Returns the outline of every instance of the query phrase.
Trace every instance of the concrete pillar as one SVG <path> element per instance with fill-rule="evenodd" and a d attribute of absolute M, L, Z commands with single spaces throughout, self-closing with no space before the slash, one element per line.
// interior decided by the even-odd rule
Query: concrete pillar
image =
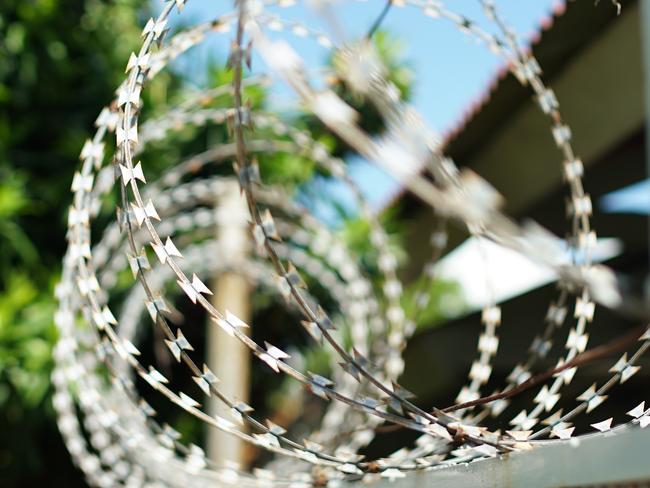
<path fill-rule="evenodd" d="M 214 278 L 212 285 L 214 293 L 212 304 L 222 313 L 228 310 L 250 325 L 251 316 L 250 283 L 237 271 L 238 263 L 243 262 L 250 250 L 250 242 L 248 229 L 249 213 L 244 197 L 240 192 L 238 183 L 233 179 L 227 183 L 225 192 L 219 200 L 215 210 L 217 214 L 216 238 L 225 257 L 232 266 L 232 270 Z M 220 380 L 219 388 L 232 399 L 248 401 L 250 385 L 250 351 L 236 339 L 230 336 L 212 321 L 207 324 L 207 365 Z M 245 460 L 244 453 L 245 443 L 239 439 L 208 426 L 206 447 L 209 458 L 215 462 L 232 461 L 243 464 Z M 213 397 L 209 405 L 209 413 L 228 418 L 232 417 L 224 403 Z"/>

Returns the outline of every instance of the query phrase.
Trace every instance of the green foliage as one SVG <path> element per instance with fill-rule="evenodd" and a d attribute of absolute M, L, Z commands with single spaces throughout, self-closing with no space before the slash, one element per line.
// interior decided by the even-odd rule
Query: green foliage
<path fill-rule="evenodd" d="M 0 240 L 6 243 L 4 251 L 0 256 L 0 269 L 8 269 L 13 261 L 18 261 L 30 265 L 35 265 L 38 257 L 37 250 L 19 223 L 19 218 L 33 210 L 31 203 L 26 194 L 25 179 L 20 173 L 10 171 L 6 168 L 0 168 Z"/>
<path fill-rule="evenodd" d="M 342 238 L 356 255 L 362 257 L 362 262 L 365 271 L 369 276 L 374 277 L 378 276 L 379 270 L 377 267 L 378 257 L 377 250 L 371 243 L 370 232 L 371 234 L 371 226 L 368 221 L 360 217 L 349 217 L 345 219 L 341 230 Z M 403 234 L 401 231 L 403 224 L 393 218 L 391 212 L 386 212 L 381 216 L 380 223 L 387 233 L 388 239 L 388 249 L 395 255 L 399 262 L 404 262 L 407 258 L 403 251 Z"/>
<path fill-rule="evenodd" d="M 50 320 L 55 308 L 51 300 L 44 300 L 28 276 L 15 274 L 10 277 L 6 293 L 0 297 L 0 379 L 0 402 L 7 402 L 10 396 L 10 390 L 16 392 L 28 408 L 36 408 L 42 403 L 49 388 L 49 374 L 52 366 L 51 345 L 55 337 L 55 331 Z"/>
<path fill-rule="evenodd" d="M 60 484 L 75 486 L 79 483 L 55 427 L 53 412 L 49 403 L 52 348 L 55 340 L 53 285 L 60 271 L 60 262 L 65 244 L 65 215 L 70 198 L 68 193 L 73 172 L 78 164 L 78 153 L 99 111 L 112 97 L 116 85 L 122 77 L 125 61 L 141 36 L 137 13 L 141 3 L 136 0 L 3 0 L 0 4 L 0 250 L 0 417 L 0 486 L 12 486 L 20 481 L 27 486 L 56 486 Z"/>
<path fill-rule="evenodd" d="M 386 79 L 394 84 L 400 92 L 402 99 L 409 100 L 411 94 L 412 72 L 403 57 L 404 45 L 388 32 L 380 30 L 376 32 L 372 38 L 372 46 L 378 58 L 386 69 Z M 370 134 L 378 134 L 384 130 L 383 120 L 373 102 L 354 92 L 342 80 L 338 80 L 334 87 L 338 94 L 359 113 L 359 121 L 362 128 Z M 330 62 L 335 66 L 340 62 L 335 55 Z"/>
<path fill-rule="evenodd" d="M 0 8 L 0 241 L 2 245 L 0 285 L 4 296 L 0 303 L 4 347 L 7 330 L 21 330 L 11 338 L 15 341 L 31 341 L 31 335 L 36 335 L 35 324 L 40 316 L 45 324 L 51 324 L 51 309 L 54 303 L 50 285 L 57 273 L 65 240 L 63 222 L 72 174 L 78 163 L 78 152 L 99 109 L 110 99 L 129 52 L 138 40 L 140 30 L 135 13 L 139 1 L 127 0 L 106 3 L 96 0 L 38 0 L 32 1 L 6 0 Z M 40 342 L 28 342 L 30 347 L 14 345 L 21 351 L 33 351 L 35 358 L 41 358 L 46 346 Z M 45 363 L 22 354 L 20 364 Z M 52 335 L 41 328 L 39 340 L 51 343 Z M 30 308 L 36 302 L 49 313 L 38 314 Z M 115 43 L 115 32 L 120 33 L 121 42 Z M 22 377 L 19 373 L 13 372 L 12 377 Z"/>
<path fill-rule="evenodd" d="M 404 61 L 403 55 L 405 48 L 404 44 L 397 38 L 389 32 L 384 30 L 379 30 L 373 34 L 373 43 L 379 58 L 387 69 L 388 76 L 387 79 L 396 85 L 402 95 L 403 99 L 408 100 L 412 94 L 411 90 L 413 80 L 412 76 L 413 72 L 408 63 Z"/>
<path fill-rule="evenodd" d="M 402 305 L 407 316 L 414 318 L 416 325 L 418 329 L 425 329 L 435 327 L 441 324 L 446 320 L 456 315 L 465 308 L 465 303 L 462 298 L 460 287 L 456 282 L 438 279 L 431 280 L 423 277 L 417 281 L 409 285 L 404 291 L 402 298 Z M 418 297 L 421 293 L 425 293 L 429 295 L 429 301 L 422 308 L 417 305 Z"/>
<path fill-rule="evenodd" d="M 420 330 L 438 325 L 451 314 L 457 312 L 464 307 L 458 284 L 454 282 L 438 279 L 431 280 L 425 276 L 421 276 L 417 281 L 406 285 L 403 293 L 401 303 L 407 316 L 415 319 L 416 325 Z M 377 252 L 371 244 L 370 237 L 370 223 L 364 219 L 347 216 L 340 231 L 344 240 L 356 255 L 361 257 L 359 262 L 367 275 L 371 277 L 377 293 L 381 293 L 381 283 L 379 279 L 379 270 L 376 264 L 378 260 Z M 404 251 L 405 247 L 403 240 L 405 234 L 404 223 L 399 221 L 395 215 L 396 209 L 386 209 L 381 216 L 381 223 L 388 235 L 388 248 L 402 265 L 406 264 L 408 257 Z M 429 295 L 429 302 L 421 308 L 417 305 L 418 296 L 423 293 Z"/>

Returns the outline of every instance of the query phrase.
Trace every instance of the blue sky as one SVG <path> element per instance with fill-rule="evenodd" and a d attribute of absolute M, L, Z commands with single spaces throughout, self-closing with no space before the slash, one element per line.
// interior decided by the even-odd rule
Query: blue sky
<path fill-rule="evenodd" d="M 604 212 L 646 215 L 650 215 L 650 178 L 636 183 L 603 196 L 600 201 L 600 207 Z"/>
<path fill-rule="evenodd" d="M 404 46 L 404 58 L 415 74 L 414 95 L 412 102 L 434 128 L 443 131 L 453 126 L 469 103 L 482 93 L 502 62 L 467 35 L 459 33 L 448 20 L 428 18 L 412 7 L 393 7 L 383 23 L 383 27 L 395 35 Z M 524 41 L 534 32 L 538 30 L 541 20 L 550 14 L 552 5 L 558 0 L 498 0 L 501 12 Z M 365 33 L 383 7 L 384 0 L 340 1 L 334 12 L 349 38 L 355 38 Z M 316 13 L 308 7 L 309 1 L 283 9 L 275 8 L 270 10 L 287 21 L 297 21 L 328 33 L 328 27 Z M 210 19 L 219 14 L 230 10 L 230 2 L 223 2 L 221 7 L 215 8 L 214 2 L 206 0 L 189 0 L 181 18 L 191 23 Z M 317 68 L 323 64 L 327 50 L 313 42 L 305 40 L 291 43 L 306 60 L 309 67 Z M 455 11 L 466 15 L 491 31 L 489 24 L 485 19 L 478 0 L 449 0 Z M 193 56 L 193 61 L 210 56 L 217 60 L 226 56 L 230 36 L 219 36 L 206 45 L 205 49 Z M 295 41 L 295 37 L 287 36 L 288 41 Z"/>
<path fill-rule="evenodd" d="M 448 20 L 428 18 L 412 7 L 393 7 L 381 26 L 397 37 L 404 47 L 403 57 L 413 71 L 414 77 L 412 104 L 418 109 L 430 126 L 444 134 L 457 125 L 472 102 L 479 98 L 502 65 L 502 61 L 470 37 L 457 31 Z M 502 14 L 523 40 L 528 40 L 533 33 L 539 30 L 542 19 L 549 16 L 553 5 L 559 0 L 498 0 Z M 352 39 L 365 33 L 383 7 L 383 0 L 369 0 L 364 2 L 342 1 L 334 4 L 333 10 L 347 38 Z M 390 177 L 374 166 L 357 158 L 351 168 L 353 176 L 374 206 L 379 206 L 398 188 Z M 202 67 L 207 59 L 222 60 L 226 57 L 231 35 L 218 36 L 190 55 L 179 65 L 191 76 L 200 77 Z M 182 17 L 187 24 L 207 20 L 230 10 L 231 2 L 221 2 L 217 8 L 214 2 L 206 0 L 189 0 Z M 309 2 L 298 2 L 298 4 L 284 9 L 271 9 L 284 20 L 301 22 L 321 31 L 329 32 L 328 27 L 309 6 Z M 289 40 L 306 61 L 309 68 L 322 67 L 328 50 L 309 40 L 296 41 L 292 35 L 274 34 Z M 445 3 L 490 30 L 493 30 L 483 13 L 478 0 L 451 0 Z M 289 90 L 278 84 L 272 90 L 274 109 L 281 110 L 295 106 L 295 99 Z M 329 188 L 341 201 L 349 202 L 349 197 L 341 188 L 334 185 Z M 262 61 L 254 58 L 253 64 L 264 70 Z"/>

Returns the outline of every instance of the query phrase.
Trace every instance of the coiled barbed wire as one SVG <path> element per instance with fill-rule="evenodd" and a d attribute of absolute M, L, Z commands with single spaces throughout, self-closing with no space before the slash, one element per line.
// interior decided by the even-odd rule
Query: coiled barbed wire
<path fill-rule="evenodd" d="M 82 164 L 73 181 L 68 240 L 56 322 L 61 337 L 55 351 L 54 404 L 69 452 L 93 486 L 172 486 L 214 484 L 300 486 L 335 486 L 344 481 L 402 477 L 407 473 L 518 449 L 531 449 L 545 437 L 571 438 L 574 429 L 570 420 L 603 404 L 609 389 L 638 372 L 637 361 L 649 346 L 650 332 L 638 332 L 642 345 L 628 358 L 627 353 L 612 366 L 613 377 L 577 397 L 577 406 L 566 414 L 555 410 L 536 431 L 541 415 L 553 411 L 563 385 L 570 383 L 587 352 L 587 324 L 593 320 L 596 303 L 626 312 L 631 304 L 611 270 L 591 263 L 596 236 L 590 224 L 591 201 L 582 184 L 584 168 L 571 146 L 571 131 L 562 118 L 557 98 L 542 80 L 540 67 L 530 51 L 522 46 L 490 0 L 478 0 L 499 32 L 493 35 L 436 1 L 409 0 L 402 3 L 434 19 L 445 19 L 504 59 L 519 82 L 530 87 L 542 112 L 548 116 L 568 187 L 569 247 L 536 224 L 518 224 L 501 211 L 503 198 L 476 174 L 459 170 L 443 152 L 439 138 L 400 96 L 368 39 L 387 13 L 392 1 L 363 40 L 342 43 L 299 23 L 285 21 L 265 9 L 290 6 L 292 2 L 239 0 L 234 11 L 165 39 L 169 14 L 184 7 L 185 0 L 168 0 L 159 16 L 146 22 L 140 52 L 132 54 L 115 101 L 97 119 L 97 131 L 81 151 Z M 426 410 L 415 404 L 412 395 L 396 382 L 405 367 L 400 355 L 414 329 L 415 318 L 427 302 L 427 286 L 446 241 L 445 221 L 460 222 L 477 240 L 488 239 L 531 258 L 558 273 L 559 294 L 549 307 L 544 327 L 498 394 L 481 398 L 481 387 L 488 382 L 499 341 L 500 308 L 492 302 L 483 310 L 478 359 L 471 364 L 467 385 L 461 389 L 452 408 Z M 440 223 L 432 237 L 432 258 L 422 271 L 425 276 L 412 317 L 401 306 L 402 286 L 385 231 L 341 161 L 303 130 L 246 104 L 244 86 L 266 86 L 269 75 L 245 76 L 243 64 L 250 64 L 253 51 L 294 91 L 303 107 L 358 154 L 380 165 L 435 211 Z M 196 355 L 164 293 L 170 282 L 217 325 L 243 343 L 260 362 L 330 403 L 312 439 L 299 442 L 283 427 L 257 416 L 252 407 L 221 392 L 218 379 Z M 254 154 L 298 153 L 310 159 L 349 187 L 370 227 L 382 284 L 377 296 L 348 246 L 285 193 L 264 187 Z M 274 287 L 309 335 L 330 350 L 332 378 L 300 370 L 300 362 L 276 346 L 257 343 L 243 331 L 249 326 L 228 311 L 216 309 L 206 297 L 212 293 L 205 280 L 232 268 L 265 288 Z M 140 124 L 141 94 L 150 79 L 211 32 L 227 33 L 235 31 L 228 63 L 233 82 L 190 98 L 164 115 Z M 140 397 L 135 378 L 201 422 L 269 451 L 291 463 L 275 471 L 215 465 L 197 445 L 186 446 L 173 428 L 154 419 L 155 410 Z M 174 130 L 208 123 L 227 125 L 232 140 L 191 156 L 164 173 L 156 183 L 145 181 L 145 164 L 134 161 L 148 142 L 163 139 Z M 309 73 L 289 42 L 272 40 L 267 32 L 284 30 L 332 50 L 334 75 L 352 91 L 374 105 L 387 127 L 379 137 L 362 130 L 358 114 L 326 83 L 315 83 L 324 72 Z M 193 396 L 175 389 L 154 365 L 145 364 L 136 345 L 145 308 L 173 358 L 188 369 L 202 394 L 227 404 L 233 419 L 207 413 Z M 228 263 L 221 242 L 213 239 L 223 187 L 237 184 L 245 197 L 257 253 L 243 263 Z M 421 433 L 414 448 L 402 448 L 381 459 L 367 460 L 357 452 L 371 441 L 378 426 L 385 422 Z M 522 410 L 508 422 L 515 427 L 503 433 L 480 425 L 488 414 L 498 420 L 507 409 L 509 395 L 542 382 L 530 411 Z M 575 296 L 575 325 L 568 334 L 565 353 L 554 370 L 536 377 L 532 369 L 549 353 L 554 337 L 566 322 L 570 297 Z M 116 183 L 120 204 L 117 221 L 106 228 L 101 240 L 93 244 L 90 227 Z M 233 160 L 236 178 L 191 179 L 201 167 Z M 136 280 L 116 316 L 111 290 L 126 267 Z M 337 306 L 330 310 L 321 305 L 300 275 L 310 276 L 327 289 Z M 643 403 L 629 411 L 633 424 L 649 425 L 650 413 Z M 112 165 L 106 165 L 105 141 L 115 131 L 116 144 Z M 325 2 L 321 4 L 332 32 L 344 31 Z M 227 108 L 204 108 L 209 100 L 232 96 Z M 611 430 L 612 418 L 591 424 L 599 432 Z M 646 319 L 646 305 L 635 308 Z M 343 331 L 349 332 L 350 344 L 344 344 Z M 340 431 L 353 433 L 341 442 Z"/>

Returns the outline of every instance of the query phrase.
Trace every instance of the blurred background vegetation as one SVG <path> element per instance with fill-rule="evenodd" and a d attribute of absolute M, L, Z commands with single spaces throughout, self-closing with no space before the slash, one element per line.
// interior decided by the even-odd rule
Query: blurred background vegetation
<path fill-rule="evenodd" d="M 134 0 L 3 0 L 0 6 L 0 433 L 0 485 L 9 487 L 54 486 L 83 486 L 82 476 L 73 466 L 57 431 L 50 399 L 51 352 L 56 336 L 52 318 L 56 305 L 53 293 L 65 247 L 65 218 L 70 199 L 69 189 L 81 146 L 91 132 L 96 115 L 110 100 L 122 77 L 127 56 L 139 44 L 141 28 L 148 15 L 141 2 Z M 296 156 L 292 159 L 285 155 L 263 163 L 262 170 L 268 180 L 289 180 L 302 196 L 308 198 L 318 192 L 328 175 L 314 175 L 314 168 Z M 147 111 L 157 112 L 173 101 L 183 84 L 182 76 L 171 72 L 158 77 L 146 92 Z M 341 229 L 351 246 L 362 252 L 367 248 L 368 226 L 347 209 L 340 207 Z M 408 71 L 384 32 L 377 36 L 381 54 L 388 62 L 394 79 L 406 95 L 409 91 Z M 191 145 L 186 135 L 173 145 L 154 146 L 159 169 L 188 151 Z M 301 120 L 302 124 L 315 132 L 315 137 L 325 142 L 340 156 L 347 149 L 311 120 Z M 206 67 L 209 80 L 222 83 L 227 75 L 216 65 Z M 428 324 L 438 316 L 434 306 L 422 317 Z M 389 222 L 398 248 L 399 222 Z M 450 284 L 438 284 L 441 292 L 454 288 Z M 180 430 L 192 431 L 194 427 L 179 425 Z M 367 272 L 373 273 L 369 258 Z"/>
<path fill-rule="evenodd" d="M 124 62 L 139 37 L 139 2 L 132 0 L 105 2 L 94 0 L 5 0 L 0 7 L 0 433 L 0 486 L 82 486 L 82 478 L 72 465 L 58 433 L 49 401 L 51 390 L 49 377 L 52 366 L 51 351 L 56 336 L 52 316 L 55 309 L 53 293 L 65 247 L 65 215 L 69 202 L 70 181 L 78 161 L 79 150 L 102 106 L 108 102 L 122 75 Z M 122 41 L 115 43 L 116 32 Z"/>

